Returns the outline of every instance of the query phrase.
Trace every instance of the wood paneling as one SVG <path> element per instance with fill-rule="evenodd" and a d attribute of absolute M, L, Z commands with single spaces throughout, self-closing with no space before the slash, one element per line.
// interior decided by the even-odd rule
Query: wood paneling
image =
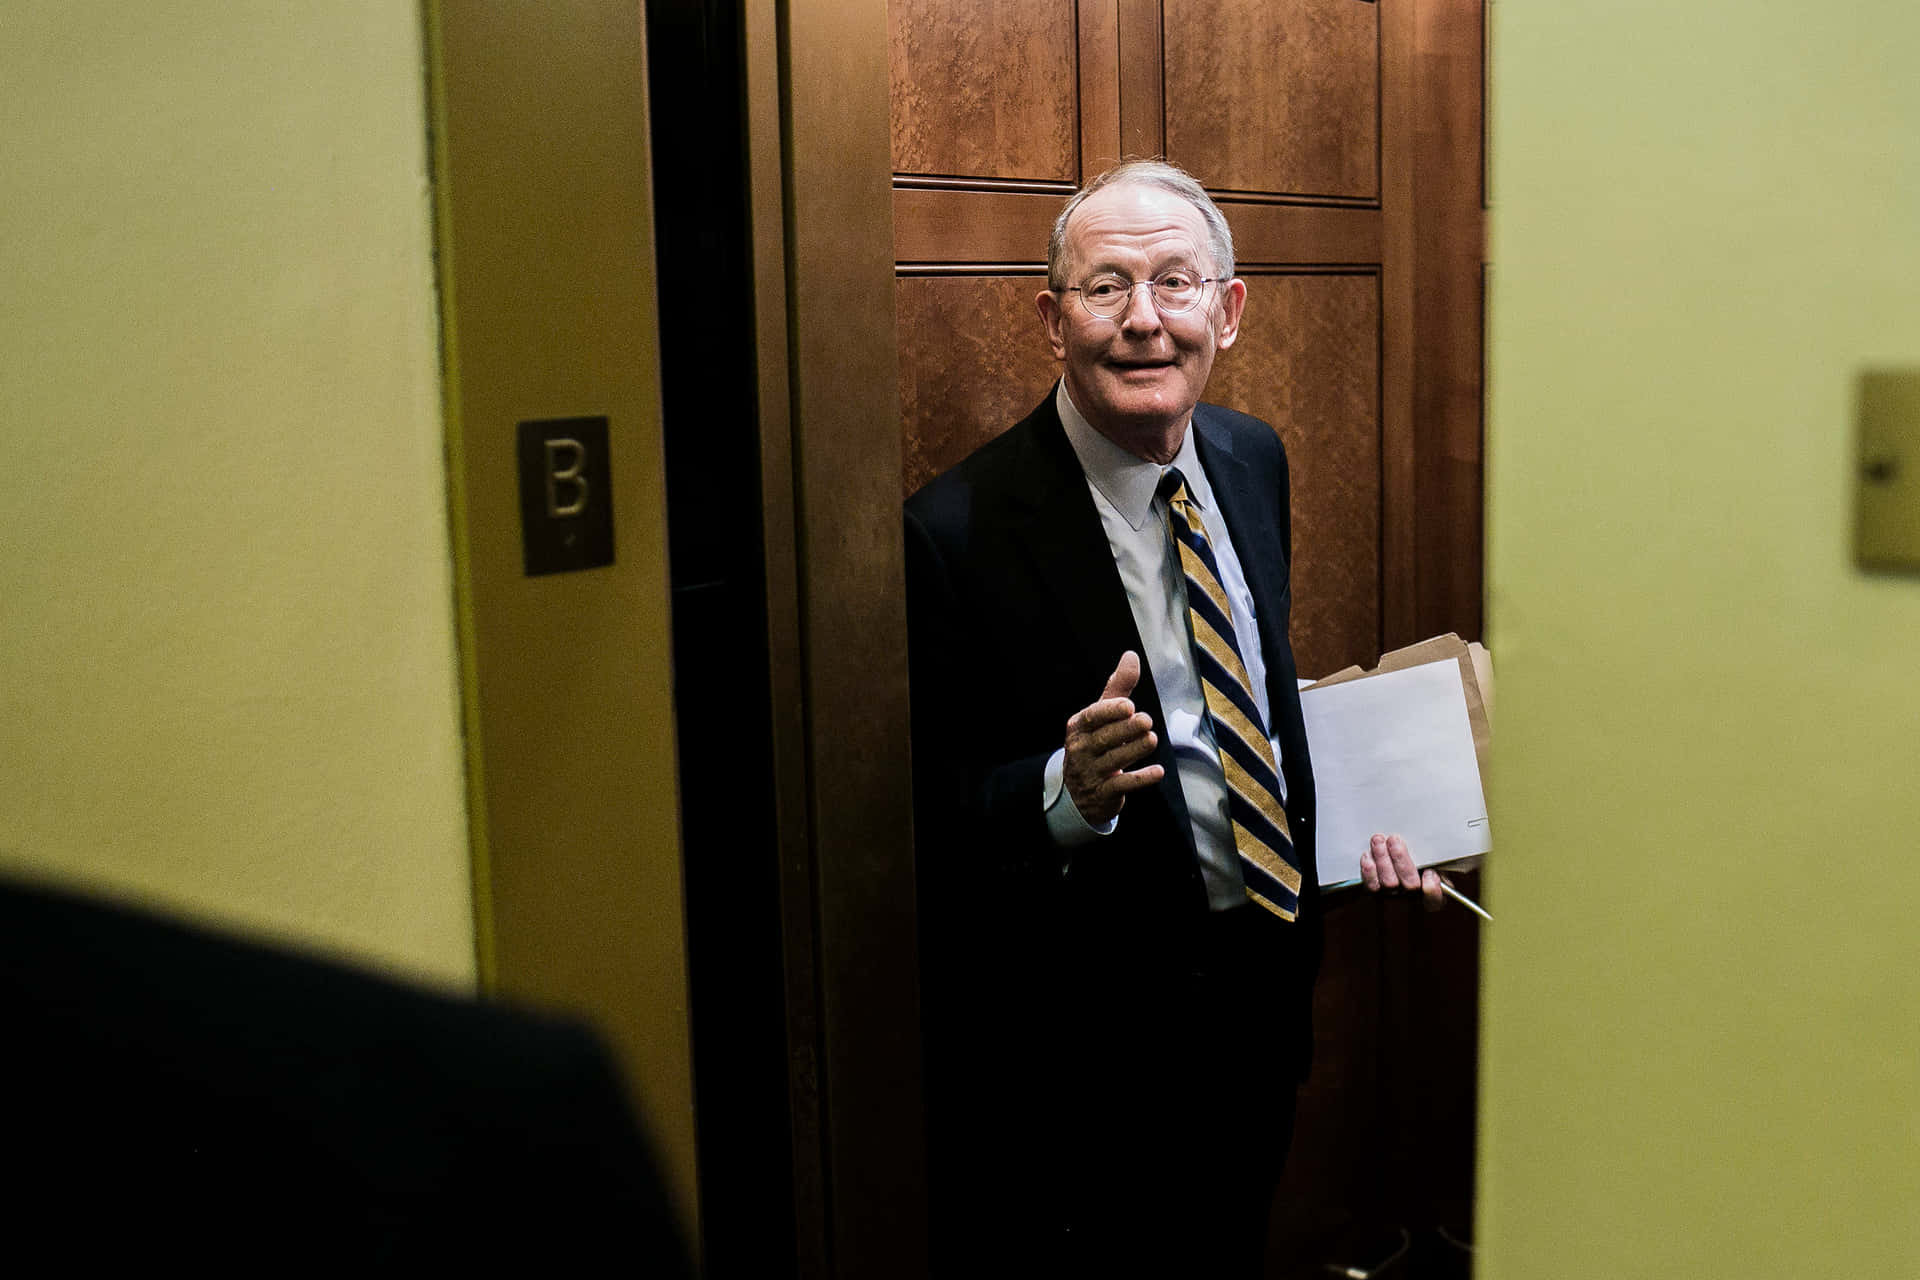
<path fill-rule="evenodd" d="M 1358 0 L 1297 0 L 1293 3 L 1224 5 L 1193 0 L 1164 0 L 1165 27 L 1180 34 L 1165 46 L 1165 136 L 1167 157 L 1201 175 L 1211 188 L 1360 199 L 1379 197 L 1379 5 Z"/>
<path fill-rule="evenodd" d="M 1280 431 L 1291 466 L 1294 547 L 1292 637 L 1300 673 L 1314 677 L 1378 656 L 1380 639 L 1381 472 L 1379 398 L 1380 279 L 1374 274 L 1266 274 L 1247 272 L 1248 301 L 1239 341 L 1217 361 L 1206 398 L 1261 417 Z"/>
<path fill-rule="evenodd" d="M 1267 419 L 1285 440 L 1292 465 L 1294 543 L 1292 641 L 1303 674 L 1322 674 L 1438 631 L 1479 635 L 1482 171 L 1481 0 L 1079 0 L 1078 4 L 894 0 L 895 240 L 904 488 L 909 492 L 1029 411 L 1057 374 L 1032 305 L 1052 221 L 1072 187 L 1121 158 L 1166 154 L 1213 190 L 1232 226 L 1249 305 L 1239 342 L 1218 361 L 1205 398 Z M 1408 1226 L 1428 1249 L 1435 1223 L 1465 1231 L 1470 1187 L 1474 931 L 1447 917 L 1427 924 L 1409 903 L 1367 902 L 1333 913 L 1316 1007 L 1318 1048 L 1274 1222 L 1275 1273 L 1302 1273 L 1334 1250 L 1329 1236 L 1348 1227 Z M 1074 56 L 1073 73 L 1042 84 L 1065 50 Z M 1380 1188 L 1448 1187 L 1381 1199 Z M 1443 1029 L 1424 1019 L 1428 1000 L 1450 1020 Z"/>
<path fill-rule="evenodd" d="M 904 462 L 904 493 L 909 494 L 1025 415 L 1038 403 L 1058 373 L 1033 302 L 1045 279 L 1037 274 L 1016 276 L 904 277 L 897 283 L 897 314 L 901 339 L 900 376 Z"/>
<path fill-rule="evenodd" d="M 1415 196 L 1413 131 L 1416 121 L 1413 45 L 1417 2 L 1380 5 L 1382 249 L 1381 264 L 1381 377 L 1382 583 L 1383 649 L 1393 649 L 1424 638 L 1414 621 L 1414 578 L 1417 547 L 1416 431 L 1414 422 L 1415 302 L 1421 284 L 1416 249 L 1418 210 Z"/>
<path fill-rule="evenodd" d="M 947 263 L 1044 264 L 1048 239 L 1053 222 L 1071 191 L 1067 186 L 1055 193 L 931 189 L 897 186 L 893 192 L 896 259 L 904 263 Z"/>
<path fill-rule="evenodd" d="M 890 44 L 892 164 L 895 172 L 1077 181 L 1080 125 L 1075 76 L 1079 38 L 1074 4 L 1062 0 L 980 0 L 962 7 L 940 0 L 894 0 L 887 6 Z"/>
<path fill-rule="evenodd" d="M 1117 0 L 1082 0 L 1076 5 L 1079 21 L 1079 104 L 1081 116 L 1081 182 L 1118 163 L 1122 155 L 1120 100 L 1119 18 Z"/>
<path fill-rule="evenodd" d="M 1165 154 L 1165 140 L 1162 6 L 1158 0 L 1117 0 L 1120 107 L 1122 158 L 1135 159 Z"/>
<path fill-rule="evenodd" d="M 786 220 L 791 413 L 804 690 L 819 1016 L 831 1274 L 839 1280 L 885 1280 L 922 1271 L 927 1252 L 915 918 L 903 905 L 914 901 L 903 551 L 898 508 L 897 337 L 885 302 L 892 282 L 886 15 L 883 0 L 786 0 Z"/>
<path fill-rule="evenodd" d="M 1420 213 L 1416 235 L 1420 287 L 1416 295 L 1414 405 L 1417 500 L 1416 619 L 1422 635 L 1452 631 L 1472 639 L 1482 628 L 1482 308 L 1485 219 L 1483 202 L 1483 40 L 1481 0 L 1431 0 L 1418 9 L 1415 34 L 1416 108 L 1415 190 Z"/>
<path fill-rule="evenodd" d="M 1233 233 L 1237 260 L 1241 267 L 1283 264 L 1380 264 L 1382 251 L 1382 215 L 1378 210 L 1297 206 L 1224 200 L 1218 202 Z"/>
<path fill-rule="evenodd" d="M 1479 0 L 1426 0 L 1416 7 L 1414 30 L 1416 265 L 1413 400 L 1415 491 L 1414 631 L 1420 635 L 1452 631 L 1470 639 L 1482 635 L 1482 436 L 1485 213 L 1484 142 L 1485 5 Z M 1479 925 L 1457 912 L 1409 915 L 1403 942 L 1409 961 L 1387 1033 L 1422 1049 L 1425 1067 L 1414 1089 L 1397 1100 L 1400 1114 L 1381 1117 L 1401 1141 L 1388 1177 L 1423 1190 L 1410 1212 L 1464 1240 L 1472 1224 Z"/>

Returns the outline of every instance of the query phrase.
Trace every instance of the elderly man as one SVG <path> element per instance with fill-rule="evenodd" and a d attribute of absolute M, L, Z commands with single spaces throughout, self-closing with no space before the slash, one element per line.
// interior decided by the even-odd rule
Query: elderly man
<path fill-rule="evenodd" d="M 1055 224 L 1038 310 L 1064 377 L 1029 416 L 911 497 L 906 508 L 936 1262 L 940 1274 L 1259 1275 L 1268 1209 L 1291 1134 L 1295 1090 L 1309 1064 L 1311 995 L 1320 952 L 1313 779 L 1287 630 L 1291 549 L 1287 460 L 1276 432 L 1258 419 L 1200 402 L 1215 355 L 1236 341 L 1246 300 L 1225 220 L 1198 182 L 1175 166 L 1151 160 L 1113 168 L 1073 196 Z M 1357 862 L 1368 887 L 1440 889 L 1397 838 L 1376 837 L 1370 849 L 1318 851 Z"/>

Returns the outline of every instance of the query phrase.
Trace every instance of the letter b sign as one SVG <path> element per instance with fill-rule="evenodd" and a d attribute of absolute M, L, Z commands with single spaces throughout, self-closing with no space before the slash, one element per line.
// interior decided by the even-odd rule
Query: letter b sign
<path fill-rule="evenodd" d="M 528 577 L 609 565 L 614 562 L 609 449 L 609 420 L 603 416 L 519 422 L 518 426 L 519 497 L 523 531 L 524 571 Z"/>

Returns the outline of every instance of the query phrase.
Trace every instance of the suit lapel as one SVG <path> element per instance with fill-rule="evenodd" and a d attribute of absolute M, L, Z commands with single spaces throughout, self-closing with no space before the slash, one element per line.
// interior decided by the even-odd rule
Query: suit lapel
<path fill-rule="evenodd" d="M 1012 489 L 1009 521 L 1072 630 L 1074 644 L 1088 663 L 1110 672 L 1121 651 L 1141 645 L 1131 611 L 1087 482 L 1050 399 L 1035 414 L 1032 453 Z M 1098 692 L 1098 686 L 1088 691 L 1089 702 Z"/>
<path fill-rule="evenodd" d="M 1166 722 L 1151 668 L 1084 472 L 1063 429 L 1051 393 L 1033 416 L 1032 455 L 1012 491 L 1009 529 L 1014 529 L 1068 622 L 1084 668 L 1095 674 L 1081 704 L 1092 703 L 1122 653 L 1130 648 L 1142 658 L 1142 677 L 1132 696 L 1137 709 L 1147 712 L 1157 729 Z M 1165 767 L 1166 779 L 1155 789 L 1164 799 L 1185 845 L 1191 851 L 1193 837 L 1170 743 L 1163 730 L 1153 760 Z"/>

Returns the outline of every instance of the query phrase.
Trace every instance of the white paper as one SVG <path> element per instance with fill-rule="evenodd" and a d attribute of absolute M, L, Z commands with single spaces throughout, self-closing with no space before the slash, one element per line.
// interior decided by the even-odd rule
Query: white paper
<path fill-rule="evenodd" d="M 1491 847 L 1486 808 L 1457 659 L 1446 659 L 1302 692 L 1301 698 L 1314 774 L 1318 829 L 1315 854 L 1323 887 L 1358 881 L 1360 857 L 1375 832 L 1403 834 L 1416 863 L 1424 867 L 1487 853 Z"/>

